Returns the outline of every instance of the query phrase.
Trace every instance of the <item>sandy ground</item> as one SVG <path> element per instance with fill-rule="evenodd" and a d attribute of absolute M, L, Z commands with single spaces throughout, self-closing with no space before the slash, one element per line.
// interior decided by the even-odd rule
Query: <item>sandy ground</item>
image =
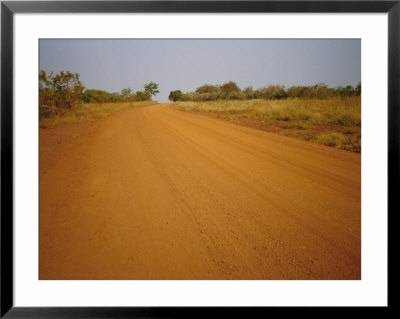
<path fill-rule="evenodd" d="M 361 155 L 236 125 L 206 117 L 174 110 L 165 103 L 153 106 L 129 110 L 86 125 L 40 130 L 40 253 L 39 279 L 354 279 L 361 279 Z"/>

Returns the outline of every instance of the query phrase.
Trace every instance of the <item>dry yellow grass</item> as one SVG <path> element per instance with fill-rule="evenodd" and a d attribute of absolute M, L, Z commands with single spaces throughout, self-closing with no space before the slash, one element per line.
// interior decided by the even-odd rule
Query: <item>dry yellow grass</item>
<path fill-rule="evenodd" d="M 152 105 L 158 103 L 155 101 L 141 101 L 143 102 L 110 103 L 99 104 L 95 103 L 90 103 L 82 104 L 77 110 L 73 110 L 69 111 L 64 114 L 40 119 L 40 127 L 45 128 L 52 128 L 57 126 L 61 124 L 72 123 L 78 123 L 87 122 L 102 118 L 109 115 L 132 108 L 145 106 Z"/>
<path fill-rule="evenodd" d="M 175 102 L 175 108 L 179 110 L 214 114 L 222 118 L 242 124 L 253 126 L 255 120 L 263 124 L 259 128 L 289 136 L 300 138 L 326 145 L 356 152 L 360 152 L 361 148 L 361 99 L 358 95 L 354 97 L 325 99 L 321 100 L 317 99 L 296 99 L 274 100 L 224 100 L 208 102 Z M 250 118 L 252 122 L 245 120 Z"/>

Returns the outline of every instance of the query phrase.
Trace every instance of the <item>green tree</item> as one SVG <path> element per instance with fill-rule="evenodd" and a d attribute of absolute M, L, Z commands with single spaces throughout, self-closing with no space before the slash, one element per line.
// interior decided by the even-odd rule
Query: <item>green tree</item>
<path fill-rule="evenodd" d="M 239 92 L 241 91 L 240 89 L 235 82 L 231 81 L 228 82 L 223 84 L 219 87 L 221 92 L 220 97 L 224 99 L 230 99 L 228 98 L 234 94 L 231 93 L 235 92 Z"/>
<path fill-rule="evenodd" d="M 135 94 L 136 101 L 143 101 L 150 100 L 151 98 L 151 94 L 149 92 L 137 91 Z"/>
<path fill-rule="evenodd" d="M 123 88 L 121 92 L 121 94 L 123 101 L 127 101 L 132 98 L 133 94 L 132 90 L 130 89 L 132 88 Z"/>
<path fill-rule="evenodd" d="M 109 100 L 107 101 L 114 102 L 121 102 L 123 98 L 122 97 L 118 92 L 113 92 L 115 93 L 109 93 Z"/>
<path fill-rule="evenodd" d="M 184 95 L 182 91 L 178 90 L 174 90 L 176 91 L 171 91 L 168 98 L 169 100 L 175 102 L 181 99 L 183 96 Z"/>
<path fill-rule="evenodd" d="M 144 88 L 146 93 L 150 94 L 150 98 L 153 94 L 155 96 L 158 92 L 159 94 L 158 85 L 158 84 L 154 82 L 150 82 L 146 84 L 145 83 Z"/>
<path fill-rule="evenodd" d="M 355 90 L 356 95 L 359 95 L 357 96 L 361 95 L 361 82 L 359 82 L 356 87 Z"/>
<path fill-rule="evenodd" d="M 231 81 L 225 83 L 220 86 L 220 90 L 225 93 L 229 93 L 235 91 L 237 92 L 241 90 L 240 89 L 235 82 Z"/>
<path fill-rule="evenodd" d="M 197 88 L 195 92 L 199 94 L 206 93 L 218 93 L 220 91 L 218 87 L 213 85 L 209 85 L 207 84 L 202 86 L 201 86 Z"/>
<path fill-rule="evenodd" d="M 314 88 L 316 92 L 315 93 L 315 97 L 319 98 L 320 99 L 325 99 L 332 96 L 332 90 L 328 88 L 328 86 L 324 83 L 319 83 L 312 88 Z"/>
<path fill-rule="evenodd" d="M 48 75 L 43 69 L 39 74 L 39 99 L 40 115 L 47 116 L 54 114 L 63 114 L 67 110 L 75 109 L 79 108 L 81 97 L 84 87 L 79 78 L 80 77 L 79 73 L 72 73 L 68 71 L 62 71 L 58 74 L 52 74 Z"/>
<path fill-rule="evenodd" d="M 253 99 L 255 97 L 255 93 L 252 86 L 248 86 L 250 87 L 246 87 L 243 91 L 244 97 L 247 99 Z"/>
<path fill-rule="evenodd" d="M 355 91 L 353 87 L 350 85 L 346 86 L 345 88 L 343 88 L 342 92 L 342 96 L 346 96 L 347 97 L 353 95 L 354 91 Z"/>
<path fill-rule="evenodd" d="M 39 74 L 39 90 L 41 91 L 49 87 L 51 84 L 50 80 L 47 75 L 46 71 L 42 70 L 41 70 Z"/>

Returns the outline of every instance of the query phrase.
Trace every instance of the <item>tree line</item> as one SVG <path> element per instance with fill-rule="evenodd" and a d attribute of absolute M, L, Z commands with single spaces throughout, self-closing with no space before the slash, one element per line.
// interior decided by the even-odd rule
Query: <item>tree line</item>
<path fill-rule="evenodd" d="M 68 71 L 61 71 L 57 74 L 52 73 L 48 74 L 42 69 L 39 74 L 39 97 L 40 115 L 46 117 L 52 115 L 61 115 L 70 110 L 75 110 L 79 108 L 82 103 L 98 103 L 99 105 L 110 102 L 130 102 L 151 100 L 159 91 L 157 83 L 151 82 L 144 84 L 144 90 L 135 92 L 130 88 L 125 88 L 118 92 L 111 93 L 103 90 L 90 89 L 86 89 L 80 80 L 80 73 L 72 73 Z"/>
<path fill-rule="evenodd" d="M 174 101 L 201 101 L 224 100 L 239 100 L 260 99 L 273 100 L 291 98 L 311 98 L 324 99 L 337 96 L 344 97 L 361 95 L 361 82 L 355 87 L 350 86 L 342 87 L 330 88 L 324 83 L 317 84 L 312 86 L 293 86 L 286 88 L 282 85 L 270 85 L 266 87 L 258 89 L 254 89 L 250 86 L 242 90 L 235 82 L 230 81 L 221 85 L 214 85 L 206 84 L 199 87 L 193 92 L 184 93 L 180 90 L 171 91 L 169 95 L 169 100 Z"/>

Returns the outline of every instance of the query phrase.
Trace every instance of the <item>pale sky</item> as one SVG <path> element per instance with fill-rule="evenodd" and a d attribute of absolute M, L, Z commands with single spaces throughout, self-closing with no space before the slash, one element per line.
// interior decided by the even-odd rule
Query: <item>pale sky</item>
<path fill-rule="evenodd" d="M 79 39 L 63 40 L 41 39 L 39 45 L 40 69 L 49 72 L 69 71 L 80 74 L 81 82 L 89 89 L 97 89 L 120 93 L 123 88 L 129 87 L 134 91 L 143 90 L 143 85 L 151 81 L 158 83 L 160 92 L 154 99 L 160 102 L 166 102 L 170 91 L 179 89 L 184 92 L 194 91 L 198 87 L 204 84 L 222 84 L 229 81 L 235 81 L 241 89 L 251 85 L 255 89 L 274 84 L 280 84 L 289 87 L 293 85 L 312 85 L 323 82 L 331 87 L 351 85 L 356 86 L 361 80 L 361 39 L 334 40 L 328 39 L 288 39 L 283 40 L 269 39 L 124 39 L 120 40 L 110 39 Z"/>

